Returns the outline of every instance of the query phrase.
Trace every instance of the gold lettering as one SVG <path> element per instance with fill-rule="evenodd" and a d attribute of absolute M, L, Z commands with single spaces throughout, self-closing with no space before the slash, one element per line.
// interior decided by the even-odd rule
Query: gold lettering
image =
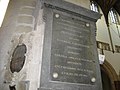
<path fill-rule="evenodd" d="M 70 32 L 62 31 L 61 32 L 61 33 L 73 36 L 80 38 L 83 38 L 83 36 L 78 35 Z"/>
<path fill-rule="evenodd" d="M 70 49 L 78 50 L 82 51 L 82 49 L 80 48 L 69 46 L 66 47 Z"/>
<path fill-rule="evenodd" d="M 85 25 L 83 25 L 79 24 L 79 26 L 71 25 L 70 25 L 66 23 L 61 22 L 57 22 L 57 24 L 63 25 L 64 29 L 67 25 L 67 27 L 72 28 L 74 29 L 72 30 L 76 29 L 74 30 L 84 30 L 85 32 L 89 32 L 89 29 L 86 28 Z"/>
<path fill-rule="evenodd" d="M 83 47 L 88 48 L 90 48 L 90 46 L 77 43 L 75 43 L 63 40 L 59 39 L 57 39 L 57 41 L 65 43 L 74 45 Z"/>
<path fill-rule="evenodd" d="M 80 53 L 68 51 L 69 54 L 80 55 Z"/>
<path fill-rule="evenodd" d="M 83 65 L 81 63 L 73 62 L 68 61 L 67 63 L 69 64 L 78 65 Z"/>

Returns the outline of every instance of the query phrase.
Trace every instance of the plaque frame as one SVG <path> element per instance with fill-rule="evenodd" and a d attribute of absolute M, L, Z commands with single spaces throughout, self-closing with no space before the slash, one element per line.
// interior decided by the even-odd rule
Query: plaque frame
<path fill-rule="evenodd" d="M 40 85 L 39 90 L 102 90 L 101 80 L 100 69 L 98 60 L 97 47 L 95 37 L 95 32 L 96 26 L 95 24 L 98 18 L 100 18 L 100 14 L 96 13 L 79 6 L 66 2 L 65 2 L 61 0 L 43 0 L 45 1 L 41 1 L 43 6 L 44 13 L 43 17 L 45 22 L 45 26 L 44 39 L 44 45 L 43 49 L 42 64 L 41 70 Z M 53 18 L 54 12 L 57 13 L 57 12 L 61 12 L 71 14 L 77 18 L 78 18 L 82 20 L 90 23 L 91 27 L 91 35 L 93 47 L 91 48 L 95 48 L 97 49 L 93 49 L 93 50 L 95 57 L 94 57 L 96 61 L 95 60 L 96 66 L 96 81 L 93 85 L 77 83 L 62 82 L 56 81 L 52 81 L 50 77 L 50 65 L 51 53 L 52 37 L 52 30 Z"/>

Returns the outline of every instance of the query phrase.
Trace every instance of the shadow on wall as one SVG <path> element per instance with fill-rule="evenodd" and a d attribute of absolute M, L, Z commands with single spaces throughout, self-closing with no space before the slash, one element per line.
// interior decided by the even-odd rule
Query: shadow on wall
<path fill-rule="evenodd" d="M 9 89 L 12 90 L 16 90 L 16 87 L 15 86 L 17 85 L 11 86 L 9 84 Z"/>

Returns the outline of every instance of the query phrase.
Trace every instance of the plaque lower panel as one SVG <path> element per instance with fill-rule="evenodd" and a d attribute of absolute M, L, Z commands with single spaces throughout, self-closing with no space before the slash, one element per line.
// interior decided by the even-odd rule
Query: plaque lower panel
<path fill-rule="evenodd" d="M 51 54 L 51 61 L 50 66 L 51 80 L 54 81 L 66 82 L 70 83 L 87 84 L 92 84 L 91 79 L 92 78 L 96 78 L 95 67 L 94 53 L 92 53 L 91 33 L 90 28 L 90 23 L 88 23 L 77 18 L 70 16 L 66 14 L 65 15 L 62 13 L 54 13 L 53 20 L 52 37 Z"/>

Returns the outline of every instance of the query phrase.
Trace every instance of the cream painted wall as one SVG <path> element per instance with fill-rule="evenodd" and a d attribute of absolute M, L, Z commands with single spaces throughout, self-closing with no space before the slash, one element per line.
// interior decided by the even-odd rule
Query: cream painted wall
<path fill-rule="evenodd" d="M 85 8 L 90 9 L 89 5 L 90 3 L 90 1 L 88 0 L 63 0 L 65 1 L 76 4 L 77 5 L 79 5 Z"/>
<path fill-rule="evenodd" d="M 118 53 L 114 53 L 113 55 L 113 53 L 108 51 L 104 51 L 106 58 L 105 58 L 113 67 L 117 73 L 118 74 L 119 74 L 120 66 L 120 54 Z"/>
<path fill-rule="evenodd" d="M 105 20 L 103 14 L 101 18 L 101 20 L 100 18 L 97 22 L 97 34 L 96 38 L 99 42 L 100 41 L 104 42 L 109 43 L 110 47 L 111 47 L 110 40 L 108 32 L 108 28 L 107 28 Z M 113 53 L 110 51 L 104 51 L 105 53 L 105 59 L 112 65 L 115 70 L 117 74 L 119 74 L 120 68 L 120 53 L 115 53 L 117 52 Z M 116 45 L 120 46 L 120 40 L 116 26 L 116 24 L 113 24 L 111 21 L 109 16 L 110 28 L 110 30 L 111 34 L 114 47 L 114 51 L 115 49 L 115 45 Z M 120 25 L 118 25 L 119 29 L 120 31 Z M 102 13 L 101 9 L 100 12 Z"/>
<path fill-rule="evenodd" d="M 102 14 L 101 19 L 100 18 L 97 22 L 97 33 L 96 31 L 97 35 L 96 39 L 99 41 L 106 42 L 107 43 L 111 42 L 109 40 L 108 32 L 107 28 L 106 23 L 104 20 L 104 16 Z"/>

